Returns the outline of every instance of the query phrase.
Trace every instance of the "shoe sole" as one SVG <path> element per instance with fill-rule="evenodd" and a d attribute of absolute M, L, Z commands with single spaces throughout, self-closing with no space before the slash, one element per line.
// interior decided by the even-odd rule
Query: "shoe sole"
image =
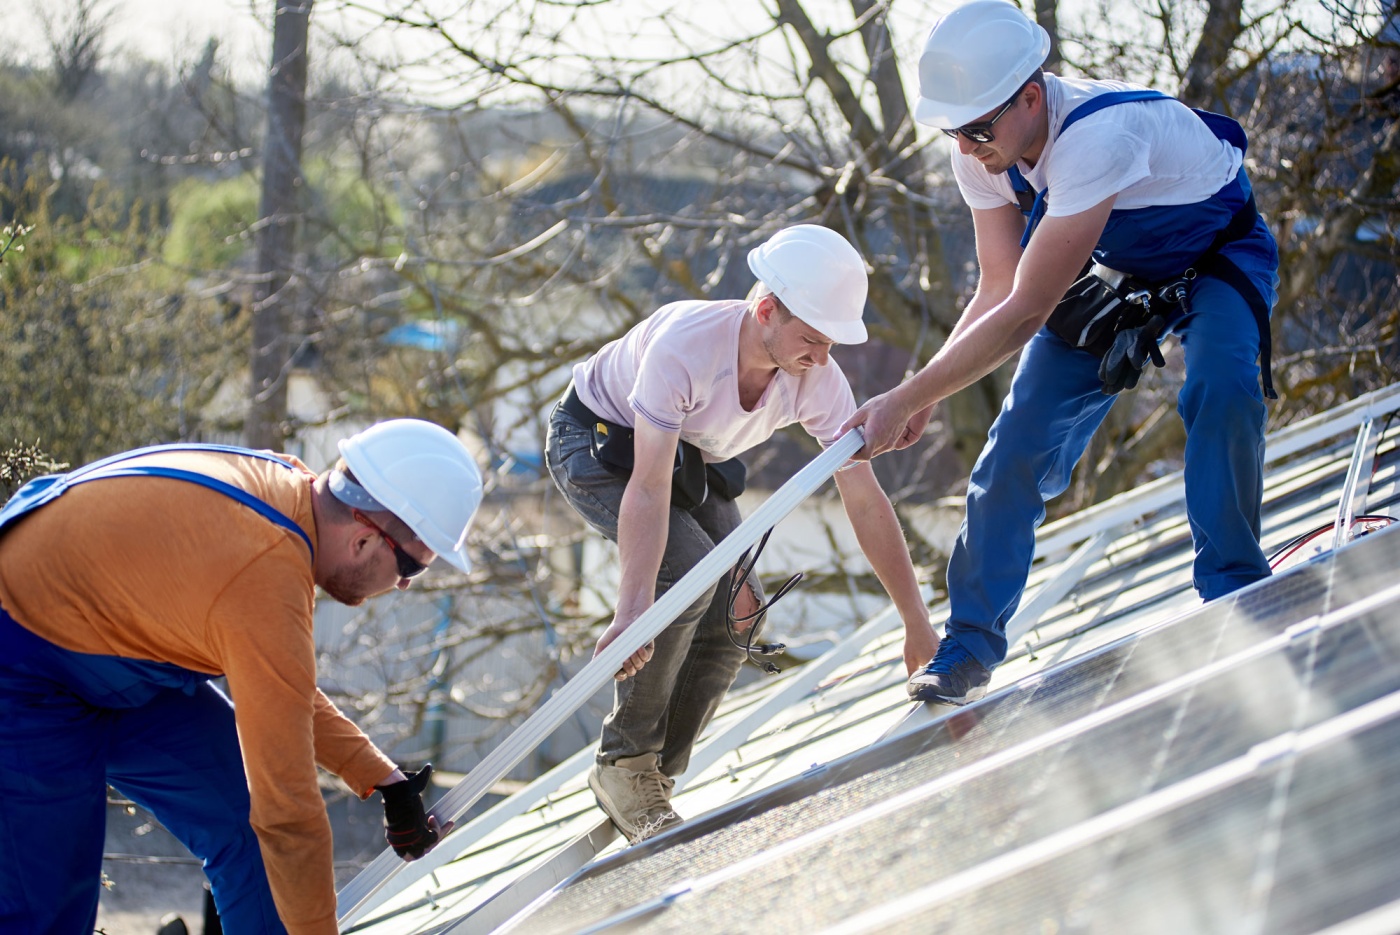
<path fill-rule="evenodd" d="M 963 706 L 981 699 L 986 695 L 987 686 L 983 686 L 972 689 L 962 696 L 950 696 L 942 694 L 935 688 L 931 686 L 908 686 L 908 693 L 911 700 L 929 703 L 957 706 Z"/>

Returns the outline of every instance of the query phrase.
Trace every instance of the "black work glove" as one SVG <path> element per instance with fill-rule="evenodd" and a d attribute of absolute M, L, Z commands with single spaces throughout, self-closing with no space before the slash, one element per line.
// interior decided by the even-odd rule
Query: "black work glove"
<path fill-rule="evenodd" d="M 422 800 L 422 793 L 428 784 L 433 770 L 430 763 L 417 772 L 405 771 L 406 780 L 375 787 L 381 794 L 385 811 L 385 839 L 399 857 L 410 860 L 419 858 L 439 841 L 440 833 L 429 824 Z"/>
<path fill-rule="evenodd" d="M 1102 359 L 1098 374 L 1103 384 L 1102 392 L 1106 395 L 1113 395 L 1125 389 L 1131 390 L 1135 387 L 1148 360 L 1160 368 L 1166 363 L 1156 342 L 1165 327 L 1165 318 L 1160 315 L 1154 315 L 1138 328 L 1126 329 L 1116 334 L 1112 345 Z"/>

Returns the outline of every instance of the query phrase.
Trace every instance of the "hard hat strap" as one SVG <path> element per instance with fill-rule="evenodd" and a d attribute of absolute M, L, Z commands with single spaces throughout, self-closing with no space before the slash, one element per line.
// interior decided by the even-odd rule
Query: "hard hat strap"
<path fill-rule="evenodd" d="M 332 470 L 328 479 L 328 488 L 336 499 L 347 506 L 367 512 L 391 512 L 357 483 L 349 478 L 342 470 Z"/>

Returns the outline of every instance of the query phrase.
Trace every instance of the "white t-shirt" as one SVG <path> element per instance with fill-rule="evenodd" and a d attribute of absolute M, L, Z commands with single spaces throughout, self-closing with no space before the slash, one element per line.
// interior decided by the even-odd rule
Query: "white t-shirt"
<path fill-rule="evenodd" d="M 1017 164 L 1024 177 L 1038 191 L 1049 188 L 1047 216 L 1062 217 L 1077 214 L 1116 194 L 1115 209 L 1191 204 L 1205 200 L 1234 178 L 1242 162 L 1242 152 L 1215 136 L 1199 117 L 1178 101 L 1160 99 L 1111 105 L 1076 121 L 1062 136 L 1060 130 L 1066 116 L 1081 103 L 1103 93 L 1141 88 L 1121 82 L 1061 78 L 1045 75 L 1049 118 L 1049 139 L 1036 165 Z M 952 161 L 954 174 L 964 199 L 971 208 L 990 209 L 1017 202 L 1008 173 L 989 174 L 976 159 L 954 149 Z"/>
<path fill-rule="evenodd" d="M 795 422 L 825 446 L 836 440 L 838 429 L 856 409 L 848 381 L 834 360 L 796 377 L 779 369 L 752 411 L 740 406 L 737 374 L 740 331 L 749 303 L 742 301 L 685 301 L 666 305 L 572 370 L 578 397 L 603 420 L 634 427 L 638 417 L 698 447 L 710 462 L 728 459 L 770 438 L 777 429 Z"/>

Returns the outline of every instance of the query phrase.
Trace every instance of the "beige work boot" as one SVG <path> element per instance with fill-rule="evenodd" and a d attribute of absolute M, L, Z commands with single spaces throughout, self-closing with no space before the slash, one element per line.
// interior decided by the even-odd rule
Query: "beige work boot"
<path fill-rule="evenodd" d="M 675 780 L 657 771 L 657 754 L 648 753 L 632 757 L 619 758 L 612 766 L 595 763 L 590 772 L 588 782 L 601 808 L 632 844 L 638 843 L 684 820 L 671 807 L 670 798 Z"/>

